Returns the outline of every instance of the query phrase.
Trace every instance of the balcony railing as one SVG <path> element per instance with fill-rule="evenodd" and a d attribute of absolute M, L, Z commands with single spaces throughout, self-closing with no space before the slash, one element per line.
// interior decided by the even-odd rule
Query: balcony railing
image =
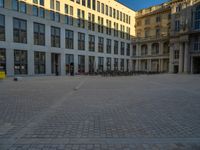
<path fill-rule="evenodd" d="M 153 40 L 157 40 L 169 38 L 169 34 L 164 34 L 157 36 L 143 37 L 139 37 L 133 38 L 133 41 L 136 42 L 141 42 Z"/>

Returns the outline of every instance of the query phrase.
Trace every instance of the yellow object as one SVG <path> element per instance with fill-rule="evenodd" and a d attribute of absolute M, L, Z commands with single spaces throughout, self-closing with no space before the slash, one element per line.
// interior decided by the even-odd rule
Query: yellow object
<path fill-rule="evenodd" d="M 5 79 L 6 75 L 5 76 L 5 71 L 0 71 L 0 79 Z"/>

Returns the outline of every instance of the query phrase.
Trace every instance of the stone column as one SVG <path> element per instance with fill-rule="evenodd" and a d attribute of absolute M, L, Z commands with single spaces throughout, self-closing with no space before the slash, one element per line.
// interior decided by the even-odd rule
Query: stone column
<path fill-rule="evenodd" d="M 179 73 L 182 73 L 183 71 L 183 43 L 180 43 L 179 57 Z"/>
<path fill-rule="evenodd" d="M 174 64 L 173 66 L 174 60 L 174 49 L 172 43 L 170 46 L 169 60 L 169 72 L 172 73 L 173 73 L 173 68 Z"/>

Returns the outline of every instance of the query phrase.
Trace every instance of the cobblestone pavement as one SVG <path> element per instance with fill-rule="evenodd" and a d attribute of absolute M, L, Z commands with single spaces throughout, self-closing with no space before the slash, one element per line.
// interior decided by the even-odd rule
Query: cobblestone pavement
<path fill-rule="evenodd" d="M 19 81 L 15 82 L 9 79 L 0 82 L 0 150 L 200 150 L 200 76 L 196 75 L 173 75 L 168 74 L 164 75 L 121 77 L 91 77 L 87 76 L 67 77 L 31 77 L 23 78 Z"/>

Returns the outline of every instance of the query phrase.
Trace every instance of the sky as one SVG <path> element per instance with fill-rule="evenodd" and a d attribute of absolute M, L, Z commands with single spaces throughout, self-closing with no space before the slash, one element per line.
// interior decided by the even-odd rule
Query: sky
<path fill-rule="evenodd" d="M 132 9 L 137 11 L 138 10 L 145 8 L 147 8 L 151 6 L 163 3 L 169 0 L 117 0 L 120 2 L 124 4 Z"/>

